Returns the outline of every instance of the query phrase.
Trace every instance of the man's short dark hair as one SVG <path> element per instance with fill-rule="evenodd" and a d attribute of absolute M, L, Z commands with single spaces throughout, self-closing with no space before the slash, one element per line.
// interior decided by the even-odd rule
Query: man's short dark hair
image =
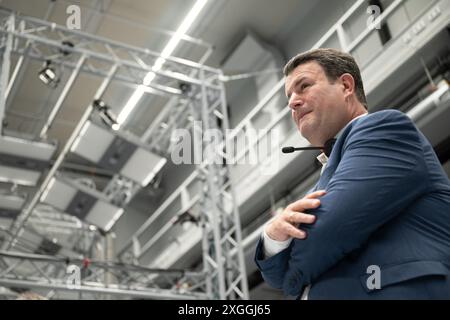
<path fill-rule="evenodd" d="M 333 82 L 345 73 L 351 74 L 354 79 L 355 83 L 355 93 L 358 99 L 364 106 L 368 110 L 367 103 L 362 80 L 359 68 L 354 58 L 349 54 L 335 49 L 325 48 L 320 48 L 301 53 L 293 57 L 285 66 L 283 71 L 285 76 L 287 76 L 296 68 L 301 65 L 311 61 L 316 61 L 323 69 L 329 81 Z"/>

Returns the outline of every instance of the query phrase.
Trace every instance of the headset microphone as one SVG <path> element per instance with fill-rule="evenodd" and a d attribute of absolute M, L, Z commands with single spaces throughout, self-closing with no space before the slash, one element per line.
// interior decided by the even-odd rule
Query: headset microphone
<path fill-rule="evenodd" d="M 330 155 L 335 142 L 336 142 L 336 139 L 332 138 L 334 139 L 330 139 L 321 147 L 314 146 L 310 147 L 294 147 L 290 146 L 282 148 L 282 152 L 285 153 L 293 153 L 294 151 L 307 150 L 323 150 L 323 151 L 328 158 Z"/>

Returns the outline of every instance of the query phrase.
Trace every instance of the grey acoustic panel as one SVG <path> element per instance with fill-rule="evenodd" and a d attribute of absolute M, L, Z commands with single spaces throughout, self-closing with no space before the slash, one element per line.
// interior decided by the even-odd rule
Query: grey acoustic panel
<path fill-rule="evenodd" d="M 69 206 L 72 200 L 76 196 L 77 190 L 63 182 L 58 180 L 54 178 L 50 182 L 46 190 L 41 197 L 41 201 L 49 204 L 63 211 Z"/>
<path fill-rule="evenodd" d="M 114 139 L 98 163 L 100 167 L 110 170 L 114 172 L 119 172 L 135 151 L 137 147 L 129 142 L 115 135 Z"/>
<path fill-rule="evenodd" d="M 86 216 L 87 216 L 89 212 L 95 204 L 97 200 L 96 198 L 91 195 L 88 194 L 81 191 L 77 191 L 71 202 L 65 210 L 66 212 L 79 218 L 80 220 L 84 220 Z"/>
<path fill-rule="evenodd" d="M 82 188 L 60 178 L 56 178 L 52 180 L 40 199 L 41 201 L 61 210 L 62 211 L 77 217 L 87 223 L 92 224 L 103 230 L 108 231 L 123 213 L 123 209 L 115 206 L 107 202 L 98 191 L 92 189 L 91 193 L 89 189 L 80 190 L 76 188 Z"/>
<path fill-rule="evenodd" d="M 25 200 L 25 198 L 21 196 L 13 194 L 0 194 L 0 208 L 6 209 L 17 210 L 21 210 L 24 204 Z"/>
<path fill-rule="evenodd" d="M 14 155 L 4 153 L 0 152 L 0 164 L 6 166 L 17 168 L 37 171 L 41 171 L 49 167 L 49 163 L 46 161 L 38 160 L 27 157 L 22 157 Z"/>
<path fill-rule="evenodd" d="M 21 169 L 0 165 L 0 182 L 15 183 L 20 185 L 31 186 L 35 186 L 37 183 L 41 175 L 41 173 L 37 171 Z"/>
<path fill-rule="evenodd" d="M 111 144 L 114 139 L 114 135 L 90 121 L 87 121 L 80 132 L 79 136 L 77 138 L 74 142 L 71 148 L 71 152 L 75 153 L 86 159 L 91 161 L 95 163 L 99 162 L 102 157 Z"/>
<path fill-rule="evenodd" d="M 49 161 L 56 150 L 56 146 L 50 144 L 38 142 L 33 142 L 16 138 L 0 136 L 0 181 L 2 182 L 13 183 L 28 186 L 35 186 L 39 179 L 43 170 L 49 166 L 48 160 Z"/>
<path fill-rule="evenodd" d="M 132 137 L 128 137 L 118 134 L 114 134 L 106 129 L 90 121 L 88 121 L 83 127 L 78 138 L 74 142 L 71 151 L 86 159 L 95 163 L 100 167 L 110 170 L 130 179 L 138 183 L 142 186 L 146 186 L 157 173 L 159 172 L 166 162 L 166 159 L 159 156 L 139 146 L 140 143 L 137 138 L 135 142 Z"/>
<path fill-rule="evenodd" d="M 25 202 L 25 198 L 17 195 L 11 194 L 0 194 L 0 226 L 4 228 L 9 229 L 11 225 L 14 220 L 20 213 L 22 209 Z"/>
<path fill-rule="evenodd" d="M 109 231 L 111 228 L 120 217 L 123 214 L 124 210 L 109 203 L 102 201 L 97 201 L 91 210 L 86 217 L 85 220 L 92 224 L 97 226 L 105 231 Z"/>
<path fill-rule="evenodd" d="M 30 141 L 18 138 L 4 136 L 0 136 L 0 152 L 8 154 L 15 155 L 19 157 L 29 158 L 44 161 L 49 161 L 53 155 L 56 149 L 56 146 L 52 144 L 41 142 Z"/>
<path fill-rule="evenodd" d="M 167 160 L 142 148 L 138 148 L 133 154 L 128 161 L 124 166 L 120 172 L 122 175 L 127 177 L 137 182 L 142 186 L 146 186 L 161 169 L 163 167 Z"/>

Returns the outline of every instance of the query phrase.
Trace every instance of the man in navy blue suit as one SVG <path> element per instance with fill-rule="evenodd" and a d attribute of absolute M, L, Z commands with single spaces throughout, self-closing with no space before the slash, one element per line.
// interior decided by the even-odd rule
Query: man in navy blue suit
<path fill-rule="evenodd" d="M 359 68 L 351 55 L 332 49 L 317 49 L 297 55 L 285 65 L 285 89 L 293 119 L 302 135 L 313 145 L 323 146 L 334 138 L 337 138 L 329 155 L 321 154 L 318 158 L 323 164 L 321 176 L 315 187 L 303 198 L 289 205 L 266 224 L 263 235 L 256 248 L 255 261 L 266 282 L 273 287 L 282 289 L 286 295 L 313 299 L 450 299 L 450 182 L 428 141 L 405 114 L 395 110 L 386 110 L 368 114 L 365 94 Z"/>

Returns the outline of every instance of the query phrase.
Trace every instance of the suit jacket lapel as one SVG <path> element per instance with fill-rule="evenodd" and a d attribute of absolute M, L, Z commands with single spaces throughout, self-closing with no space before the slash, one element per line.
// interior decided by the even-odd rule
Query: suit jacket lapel
<path fill-rule="evenodd" d="M 333 148 L 324 170 L 321 175 L 319 180 L 316 186 L 315 190 L 326 189 L 326 187 L 333 176 L 336 169 L 340 162 L 341 158 L 341 153 L 344 141 L 346 137 L 353 127 L 353 123 L 351 123 L 341 132 L 339 134 Z"/>
<path fill-rule="evenodd" d="M 330 161 L 331 157 L 328 161 L 327 165 L 319 179 L 318 183 L 316 185 L 315 190 L 326 189 L 326 187 L 334 172 L 336 168 L 336 165 L 331 165 Z"/>

